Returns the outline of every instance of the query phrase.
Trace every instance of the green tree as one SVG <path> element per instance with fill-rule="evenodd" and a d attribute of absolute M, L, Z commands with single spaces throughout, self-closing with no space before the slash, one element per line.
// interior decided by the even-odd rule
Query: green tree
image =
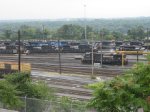
<path fill-rule="evenodd" d="M 11 30 L 4 30 L 4 37 L 7 39 L 11 39 L 11 34 L 12 34 Z"/>
<path fill-rule="evenodd" d="M 87 102 L 83 101 L 73 100 L 71 98 L 63 96 L 64 97 L 60 97 L 59 100 L 56 101 L 51 104 L 53 106 L 51 107 L 55 107 L 50 111 L 55 112 L 60 112 L 60 110 L 63 112 L 87 112 L 86 109 L 87 111 L 86 104 L 87 106 Z"/>
<path fill-rule="evenodd" d="M 84 30 L 83 27 L 82 27 L 78 25 L 74 25 L 70 24 L 68 25 L 64 25 L 57 30 L 57 37 L 64 39 L 80 39 Z"/>
<path fill-rule="evenodd" d="M 27 96 L 31 98 L 45 99 L 45 100 L 47 99 L 48 100 L 52 98 L 53 98 L 54 94 L 53 96 L 53 91 L 45 84 L 41 82 L 35 83 L 34 84 L 30 78 L 30 75 L 27 73 L 15 73 L 13 74 L 12 74 L 5 76 L 5 80 L 9 82 L 10 84 L 15 85 L 17 90 L 20 91 L 20 94 L 17 95 L 22 96 Z"/>
<path fill-rule="evenodd" d="M 137 66 L 130 71 L 128 72 L 124 75 L 115 77 L 115 78 L 109 81 L 102 82 L 95 84 L 90 85 L 90 87 L 94 89 L 94 98 L 90 101 L 89 106 L 92 107 L 96 108 L 98 111 L 99 112 L 137 112 L 138 107 L 139 108 L 143 108 L 144 110 L 144 112 L 149 112 L 150 108 L 150 101 L 148 104 L 147 98 L 150 94 L 150 83 L 149 85 L 150 79 L 150 65 L 146 64 L 147 65 L 142 64 L 138 64 Z"/>
<path fill-rule="evenodd" d="M 110 34 L 116 39 L 114 40 L 123 40 L 124 35 L 120 32 L 114 31 Z"/>
<path fill-rule="evenodd" d="M 100 34 L 102 37 L 102 34 L 104 38 L 105 36 L 110 34 L 110 31 L 108 29 L 104 28 L 100 30 Z"/>
<path fill-rule="evenodd" d="M 93 38 L 94 40 L 96 36 L 96 32 L 94 32 L 93 28 L 87 25 L 86 27 L 87 39 L 91 40 Z M 83 34 L 84 34 L 85 37 L 85 30 Z"/>
<path fill-rule="evenodd" d="M 16 86 L 15 85 L 11 85 L 8 81 L 4 80 L 1 80 L 0 83 L 0 99 L 1 103 L 3 103 L 5 108 L 9 108 L 13 109 L 16 108 L 20 108 L 22 106 L 22 102 L 21 101 L 17 95 L 17 94 L 21 93 L 17 90 L 16 91 Z"/>
<path fill-rule="evenodd" d="M 0 82 L 0 102 L 4 104 L 5 108 L 14 109 L 21 109 L 19 108 L 23 107 L 23 103 L 20 99 L 19 97 L 23 97 L 27 96 L 29 98 L 35 98 L 44 100 L 48 100 L 55 99 L 54 93 L 53 90 L 48 87 L 45 83 L 41 82 L 34 82 L 30 79 L 30 75 L 27 73 L 14 73 L 12 74 L 7 74 L 2 81 L 1 79 Z M 34 112 L 34 110 L 39 110 L 35 112 L 41 112 L 41 108 L 42 109 L 44 108 L 44 104 L 40 102 L 38 102 L 39 100 L 37 102 L 33 101 L 28 102 L 29 106 L 28 104 L 29 107 L 27 107 L 30 111 L 27 112 Z M 32 104 L 32 107 L 29 105 Z M 35 102 L 34 103 L 34 104 L 31 103 Z"/>
<path fill-rule="evenodd" d="M 129 29 L 127 33 L 130 37 L 130 38 L 135 40 L 136 38 L 136 40 L 139 39 L 139 40 L 144 39 L 145 35 L 144 32 L 144 28 L 142 26 L 138 26 L 136 27 L 135 27 L 131 29 Z"/>

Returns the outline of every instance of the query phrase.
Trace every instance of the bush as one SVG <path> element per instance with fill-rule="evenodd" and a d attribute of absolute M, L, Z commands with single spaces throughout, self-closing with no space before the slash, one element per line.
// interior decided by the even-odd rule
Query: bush
<path fill-rule="evenodd" d="M 21 108 L 23 103 L 21 102 L 20 97 L 24 97 L 26 96 L 30 98 L 34 98 L 48 100 L 53 99 L 55 98 L 53 92 L 45 83 L 41 82 L 34 82 L 30 79 L 30 75 L 27 73 L 12 73 L 14 74 L 9 74 L 5 76 L 3 80 L 0 80 L 0 101 L 9 108 Z"/>
<path fill-rule="evenodd" d="M 147 98 L 150 94 L 150 65 L 138 64 L 137 67 L 128 72 L 124 75 L 115 77 L 115 78 L 109 81 L 102 82 L 90 85 L 88 86 L 91 87 L 93 90 L 94 88 L 94 97 L 87 106 L 92 107 L 97 108 L 98 112 L 136 112 L 138 108 L 143 108 L 144 110 L 144 112 L 149 112 L 150 108 L 150 103 L 146 100 Z"/>
<path fill-rule="evenodd" d="M 11 85 L 8 81 L 4 80 L 0 80 L 0 100 L 3 105 L 3 107 L 7 108 L 11 108 L 12 109 L 18 108 L 22 106 L 22 102 L 21 101 L 17 95 L 17 94 L 20 92 L 16 90 L 16 86 L 15 85 Z"/>

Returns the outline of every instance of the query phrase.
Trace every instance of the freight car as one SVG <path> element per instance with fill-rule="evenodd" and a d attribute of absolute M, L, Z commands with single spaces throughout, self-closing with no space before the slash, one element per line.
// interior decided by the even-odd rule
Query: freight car
<path fill-rule="evenodd" d="M 119 51 L 137 51 L 137 47 L 132 45 L 133 46 L 129 45 L 122 45 L 119 47 Z M 140 48 L 139 47 L 139 49 L 140 49 Z"/>
<path fill-rule="evenodd" d="M 129 64 L 128 63 L 128 59 L 127 61 L 126 55 L 121 56 L 123 55 L 119 54 L 109 54 L 111 53 L 107 54 L 103 54 L 101 55 L 101 53 L 96 53 L 98 52 L 94 53 L 93 54 L 93 62 L 96 63 L 101 63 L 101 57 L 102 55 L 102 62 L 103 64 L 114 65 L 121 65 L 123 61 L 124 66 L 125 65 Z M 87 53 L 86 52 L 81 60 L 82 63 L 85 64 L 91 64 L 92 62 L 92 53 L 90 52 Z M 123 60 L 122 58 L 123 57 Z"/>
<path fill-rule="evenodd" d="M 96 51 L 96 52 L 102 49 L 105 50 L 115 49 L 115 42 L 111 41 L 101 41 L 103 42 L 98 41 L 100 42 L 95 42 L 94 47 L 94 51 Z"/>

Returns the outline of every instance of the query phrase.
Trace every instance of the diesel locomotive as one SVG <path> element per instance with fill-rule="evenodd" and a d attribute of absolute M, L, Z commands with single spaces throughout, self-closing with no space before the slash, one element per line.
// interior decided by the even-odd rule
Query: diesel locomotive
<path fill-rule="evenodd" d="M 103 54 L 96 52 L 94 52 L 93 55 L 93 62 L 96 63 L 101 63 L 101 59 L 103 64 L 114 65 L 122 65 L 122 63 L 125 65 L 129 64 L 128 63 L 128 58 L 127 60 L 126 55 L 121 56 L 123 55 L 121 54 L 114 54 L 108 53 L 110 54 L 104 54 L 103 52 Z M 92 53 L 90 52 L 87 53 L 86 52 L 81 60 L 82 63 L 85 64 L 91 64 L 92 62 Z M 102 55 L 102 59 L 101 57 Z"/>

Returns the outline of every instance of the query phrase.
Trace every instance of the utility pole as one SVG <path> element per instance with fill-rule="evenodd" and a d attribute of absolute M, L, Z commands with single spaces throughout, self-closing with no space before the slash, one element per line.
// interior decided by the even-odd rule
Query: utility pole
<path fill-rule="evenodd" d="M 139 60 L 139 52 L 138 51 L 140 50 L 137 50 L 137 64 Z"/>
<path fill-rule="evenodd" d="M 43 34 L 42 32 L 43 36 L 42 34 L 43 38 L 43 42 L 45 38 L 45 27 L 46 26 L 42 25 L 42 30 Z"/>
<path fill-rule="evenodd" d="M 101 68 L 103 65 L 103 54 L 102 49 L 103 45 L 102 41 L 103 43 L 103 30 L 101 33 Z"/>
<path fill-rule="evenodd" d="M 93 36 L 92 38 L 92 74 L 91 78 L 95 77 L 94 76 L 94 62 L 93 49 Z"/>
<path fill-rule="evenodd" d="M 21 70 L 21 57 L 20 44 L 21 46 L 20 42 L 21 34 L 20 35 L 20 30 L 18 30 L 18 72 L 22 71 Z"/>
<path fill-rule="evenodd" d="M 60 41 L 58 39 L 58 48 L 59 60 L 59 72 L 61 75 L 61 60 L 60 47 Z"/>
<path fill-rule="evenodd" d="M 147 41 L 150 39 L 148 38 L 149 36 L 149 29 L 147 27 Z"/>
<path fill-rule="evenodd" d="M 149 29 L 147 27 L 147 51 L 148 53 L 148 49 L 149 37 Z"/>

